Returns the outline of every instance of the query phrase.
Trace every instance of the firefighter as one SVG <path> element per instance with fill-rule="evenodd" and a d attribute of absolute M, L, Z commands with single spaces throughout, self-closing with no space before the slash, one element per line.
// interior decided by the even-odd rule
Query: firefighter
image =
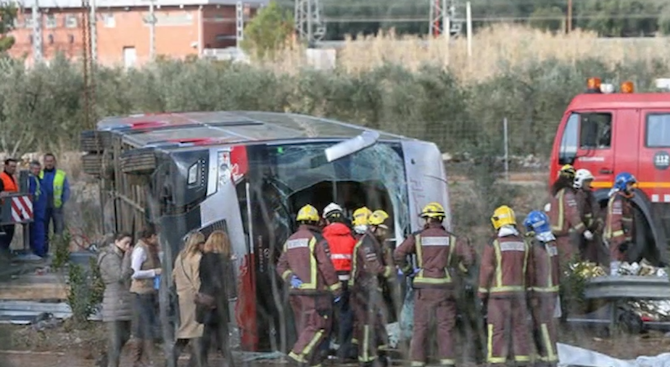
<path fill-rule="evenodd" d="M 322 356 L 320 349 L 321 344 L 330 331 L 333 296 L 336 304 L 341 294 L 341 286 L 329 255 L 328 243 L 322 236 L 318 226 L 320 218 L 317 210 L 312 205 L 306 205 L 299 210 L 296 219 L 299 225 L 298 229 L 285 243 L 277 265 L 277 273 L 290 285 L 289 296 L 289 302 L 294 312 L 298 338 L 289 355 L 290 360 L 300 366 L 317 366 L 321 364 Z"/>
<path fill-rule="evenodd" d="M 535 336 L 535 342 L 539 357 L 539 362 L 535 367 L 546 366 L 556 367 L 558 361 L 556 342 L 556 327 L 554 315 L 559 290 L 560 278 L 560 272 L 558 254 L 554 235 L 552 234 L 549 219 L 546 214 L 540 211 L 531 211 L 524 222 L 527 239 L 531 244 L 533 267 L 531 290 L 531 310 L 533 321 L 533 328 Z"/>
<path fill-rule="evenodd" d="M 357 241 L 353 237 L 350 229 L 344 222 L 345 218 L 343 209 L 337 204 L 331 203 L 323 210 L 323 216 L 327 224 L 323 231 L 323 235 L 329 244 L 332 262 L 342 287 L 342 297 L 336 308 L 336 318 L 337 322 L 333 329 L 337 331 L 338 357 L 341 363 L 346 359 L 355 359 L 356 354 L 351 344 L 353 329 L 353 313 L 350 306 L 349 297 L 348 282 L 350 278 L 352 258 L 353 251 Z"/>
<path fill-rule="evenodd" d="M 607 207 L 607 215 L 605 228 L 603 237 L 610 250 L 610 269 L 611 275 L 615 275 L 618 271 L 618 267 L 621 261 L 625 260 L 625 255 L 632 242 L 634 231 L 633 209 L 631 201 L 634 196 L 633 186 L 637 181 L 633 175 L 627 172 L 621 172 L 616 176 L 613 189 L 610 192 L 610 196 Z"/>
<path fill-rule="evenodd" d="M 415 293 L 413 334 L 410 345 L 411 366 L 426 366 L 426 348 L 432 338 L 427 337 L 432 322 L 436 323 L 439 362 L 440 366 L 455 366 L 455 356 L 453 332 L 457 314 L 456 295 L 451 273 L 460 262 L 467 267 L 474 263 L 474 252 L 467 242 L 459 239 L 443 227 L 442 223 L 445 218 L 445 211 L 441 204 L 433 202 L 425 206 L 419 216 L 426 221 L 422 230 L 409 236 L 394 252 L 393 259 L 406 275 L 413 276 L 413 286 Z M 415 253 L 418 268 L 414 269 L 407 260 L 407 256 Z"/>
<path fill-rule="evenodd" d="M 576 171 L 573 187 L 576 189 L 576 197 L 581 218 L 587 228 L 594 236 L 593 240 L 588 240 L 584 237 L 579 247 L 581 259 L 600 264 L 604 261 L 601 255 L 601 243 L 599 240 L 604 224 L 600 214 L 600 207 L 591 188 L 594 177 L 590 171 L 586 169 L 580 169 Z"/>
<path fill-rule="evenodd" d="M 549 216 L 551 221 L 552 231 L 556 239 L 561 262 L 566 265 L 570 262 L 574 260 L 578 253 L 577 249 L 579 244 L 573 242 L 582 242 L 576 236 L 582 236 L 587 240 L 593 240 L 593 233 L 587 229 L 580 216 L 575 195 L 574 183 L 575 175 L 575 170 L 573 166 L 569 165 L 564 165 L 559 172 L 559 177 L 554 184 L 552 188 L 552 193 L 553 197 L 550 205 Z"/>
<path fill-rule="evenodd" d="M 532 265 L 529 245 L 521 238 L 516 226 L 515 212 L 509 207 L 504 205 L 495 210 L 491 218 L 492 225 L 497 233 L 495 239 L 484 248 L 481 263 L 478 294 L 487 312 L 487 330 L 488 334 L 487 347 L 487 362 L 489 366 L 505 366 L 509 353 L 508 344 L 511 340 L 513 351 L 512 355 L 517 365 L 529 365 L 531 348 L 530 348 L 527 301 L 527 288 L 531 283 Z"/>
<path fill-rule="evenodd" d="M 358 342 L 358 360 L 360 366 L 387 366 L 389 361 L 386 354 L 388 337 L 385 327 L 384 302 L 382 291 L 382 284 L 388 281 L 395 274 L 394 267 L 385 261 L 382 245 L 388 234 L 389 215 L 384 210 L 376 210 L 368 217 L 368 229 L 355 246 L 351 277 L 349 284 L 354 301 L 356 338 Z"/>
<path fill-rule="evenodd" d="M 366 232 L 368 223 L 368 217 L 372 214 L 371 210 L 366 207 L 362 207 L 354 211 L 353 216 L 353 227 L 356 239 L 360 239 Z"/>

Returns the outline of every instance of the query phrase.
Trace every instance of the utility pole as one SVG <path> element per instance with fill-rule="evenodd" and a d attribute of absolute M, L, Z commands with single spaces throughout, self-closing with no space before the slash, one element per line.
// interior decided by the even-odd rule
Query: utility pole
<path fill-rule="evenodd" d="M 244 5 L 242 1 L 237 1 L 236 6 L 236 46 L 239 50 L 243 39 L 244 25 Z"/>
<path fill-rule="evenodd" d="M 568 0 L 567 11 L 567 15 L 566 26 L 568 35 L 570 32 L 571 34 L 572 26 L 572 21 L 573 15 L 572 17 L 573 8 L 573 4 L 572 0 Z"/>
<path fill-rule="evenodd" d="M 38 0 L 33 0 L 32 8 L 31 13 L 32 24 L 33 52 L 33 61 L 35 64 L 39 63 L 43 61 L 42 44 L 41 14 L 39 8 Z"/>
<path fill-rule="evenodd" d="M 153 61 L 155 60 L 155 28 L 156 22 L 155 11 L 155 7 L 154 0 L 150 0 L 149 12 L 150 12 L 148 21 L 150 26 L 150 35 L 149 43 L 150 51 L 149 49 L 150 60 Z"/>
<path fill-rule="evenodd" d="M 86 126 L 95 127 L 95 122 L 92 114 L 94 102 L 93 62 L 92 51 L 91 26 L 91 20 L 90 16 L 92 12 L 89 0 L 82 0 L 82 7 L 81 11 L 82 15 L 82 22 L 81 26 L 82 34 L 82 72 L 84 84 L 83 96 L 84 102 L 84 115 Z"/>
<path fill-rule="evenodd" d="M 90 27 L 89 31 L 90 37 L 90 51 L 91 57 L 90 62 L 93 66 L 97 64 L 97 17 L 96 0 L 91 0 L 90 6 L 90 10 L 89 23 Z"/>
<path fill-rule="evenodd" d="M 315 42 L 322 40 L 326 33 L 326 24 L 323 22 L 321 14 L 322 13 L 319 0 L 295 0 L 295 21 L 296 31 L 299 38 L 306 41 L 311 45 Z"/>

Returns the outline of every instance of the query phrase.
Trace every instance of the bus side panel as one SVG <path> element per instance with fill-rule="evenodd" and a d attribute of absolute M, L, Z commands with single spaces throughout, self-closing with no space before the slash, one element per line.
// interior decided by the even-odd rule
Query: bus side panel
<path fill-rule="evenodd" d="M 449 203 L 448 184 L 441 154 L 437 146 L 433 143 L 418 141 L 402 141 L 402 145 L 408 186 L 409 202 L 409 211 L 411 227 L 411 231 L 415 231 L 420 230 L 422 225 L 419 218 L 419 214 L 423 207 L 430 202 L 438 202 L 443 205 L 446 211 L 446 216 L 444 224 L 447 229 L 451 230 L 451 216 Z"/>

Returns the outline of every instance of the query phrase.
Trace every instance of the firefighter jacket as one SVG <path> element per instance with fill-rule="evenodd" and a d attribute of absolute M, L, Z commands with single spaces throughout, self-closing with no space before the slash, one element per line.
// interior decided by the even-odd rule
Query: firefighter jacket
<path fill-rule="evenodd" d="M 407 261 L 407 255 L 416 254 L 417 264 L 419 269 L 413 280 L 413 288 L 453 288 L 452 273 L 459 263 L 466 267 L 472 265 L 474 261 L 474 252 L 467 242 L 458 238 L 439 224 L 431 223 L 422 230 L 411 235 L 395 249 L 393 256 L 395 263 L 402 268 L 406 275 L 411 269 L 411 265 Z"/>
<path fill-rule="evenodd" d="M 515 297 L 525 295 L 532 283 L 531 275 L 533 274 L 531 258 L 530 245 L 517 235 L 508 235 L 510 236 L 499 237 L 494 240 L 484 248 L 481 263 L 479 278 L 479 288 L 478 292 L 480 298 L 492 298 Z"/>
<path fill-rule="evenodd" d="M 607 207 L 607 215 L 605 229 L 603 235 L 604 239 L 610 243 L 619 244 L 632 241 L 634 232 L 634 223 L 632 206 L 629 199 L 619 192 L 615 192 L 610 198 Z"/>
<path fill-rule="evenodd" d="M 526 239 L 530 244 L 532 265 L 529 269 L 532 283 L 530 284 L 532 295 L 536 297 L 554 297 L 558 294 L 560 281 L 560 268 L 558 252 L 555 241 L 544 242 L 534 238 L 534 232 L 531 237 Z"/>
<path fill-rule="evenodd" d="M 582 234 L 586 229 L 586 227 L 580 216 L 578 205 L 574 189 L 570 188 L 563 188 L 552 198 L 549 216 L 552 228 L 552 233 L 556 236 L 565 236 L 570 234 L 570 232 L 575 232 Z"/>
<path fill-rule="evenodd" d="M 382 246 L 375 237 L 373 233 L 368 231 L 356 244 L 353 257 L 351 277 L 348 284 L 350 288 L 363 291 L 382 290 L 382 284 L 394 274 L 394 267 L 387 262 L 387 256 L 385 256 Z"/>
<path fill-rule="evenodd" d="M 601 231 L 603 227 L 603 222 L 600 216 L 600 207 L 592 191 L 590 190 L 577 190 L 575 195 L 577 200 L 580 216 L 587 229 L 593 232 Z"/>
<path fill-rule="evenodd" d="M 340 281 L 348 281 L 350 278 L 351 266 L 353 253 L 357 240 L 353 237 L 350 228 L 342 223 L 332 223 L 324 228 L 323 235 L 327 241 L 330 249 L 332 262 L 336 272 Z"/>
<path fill-rule="evenodd" d="M 312 295 L 326 294 L 332 292 L 338 297 L 341 291 L 341 286 L 330 258 L 328 244 L 316 227 L 301 225 L 295 233 L 289 237 L 283 247 L 277 266 L 277 272 L 286 282 L 290 282 L 293 276 L 297 276 L 302 282 L 299 288 L 290 288 L 290 294 Z"/>

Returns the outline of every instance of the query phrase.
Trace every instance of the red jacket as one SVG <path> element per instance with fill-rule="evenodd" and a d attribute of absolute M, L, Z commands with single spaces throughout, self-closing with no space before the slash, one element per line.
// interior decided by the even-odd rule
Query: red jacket
<path fill-rule="evenodd" d="M 349 227 L 342 223 L 332 223 L 324 228 L 322 234 L 329 244 L 332 262 L 340 280 L 345 281 L 349 280 L 351 271 L 352 257 L 356 241 L 353 236 Z"/>

